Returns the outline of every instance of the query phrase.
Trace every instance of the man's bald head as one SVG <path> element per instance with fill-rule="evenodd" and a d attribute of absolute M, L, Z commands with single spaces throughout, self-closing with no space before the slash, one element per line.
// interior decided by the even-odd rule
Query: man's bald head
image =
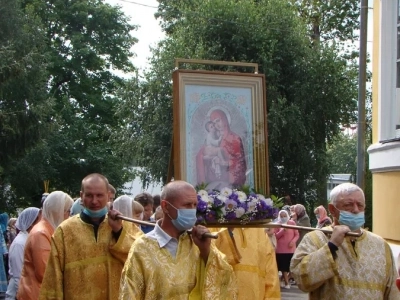
<path fill-rule="evenodd" d="M 87 183 L 90 182 L 94 182 L 99 181 L 103 181 L 108 192 L 109 188 L 109 184 L 108 179 L 104 176 L 98 173 L 94 173 L 87 175 L 82 181 L 81 188 L 81 192 L 84 192 L 84 188 Z"/>
<path fill-rule="evenodd" d="M 177 180 L 179 181 L 173 181 L 164 186 L 163 190 L 161 194 L 161 200 L 166 200 L 171 203 L 173 204 L 176 200 L 180 200 L 181 196 L 182 198 L 183 191 L 187 192 L 188 191 L 192 191 L 196 193 L 196 191 L 192 185 L 187 182 Z"/>

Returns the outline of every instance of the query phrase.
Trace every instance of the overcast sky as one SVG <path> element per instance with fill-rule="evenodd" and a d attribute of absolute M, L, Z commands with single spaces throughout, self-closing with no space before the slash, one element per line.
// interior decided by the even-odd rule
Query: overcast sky
<path fill-rule="evenodd" d="M 155 0 L 105 0 L 108 4 L 121 6 L 123 12 L 131 18 L 131 23 L 139 26 L 138 30 L 132 34 L 140 41 L 133 47 L 133 52 L 137 55 L 133 59 L 133 63 L 137 68 L 141 69 L 145 68 L 147 64 L 147 60 L 150 55 L 149 47 L 156 44 L 159 41 L 164 38 L 164 34 L 159 26 L 158 21 L 154 18 L 154 14 L 157 10 L 158 2 Z M 372 54 L 373 12 L 373 10 L 369 8 L 368 25 L 368 37 L 367 50 L 370 56 Z M 372 8 L 373 4 L 373 0 L 368 0 L 369 7 Z M 371 68 L 371 64 L 369 64 L 367 68 Z M 358 47 L 358 40 L 356 44 Z"/>
<path fill-rule="evenodd" d="M 141 26 L 137 30 L 133 32 L 133 36 L 137 38 L 139 42 L 133 46 L 133 51 L 137 56 L 132 60 L 135 67 L 143 69 L 147 63 L 147 58 L 150 56 L 149 47 L 155 44 L 164 37 L 164 34 L 159 26 L 158 21 L 154 18 L 154 14 L 157 10 L 158 2 L 154 0 L 105 0 L 108 4 L 121 6 L 123 12 L 132 19 L 129 23 Z"/>

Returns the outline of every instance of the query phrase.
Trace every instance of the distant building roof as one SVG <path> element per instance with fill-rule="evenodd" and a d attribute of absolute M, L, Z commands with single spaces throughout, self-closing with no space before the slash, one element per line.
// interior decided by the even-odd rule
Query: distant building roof
<path fill-rule="evenodd" d="M 353 175 L 350 174 L 330 174 L 329 179 L 330 180 L 346 181 L 346 182 L 351 180 L 351 176 Z"/>

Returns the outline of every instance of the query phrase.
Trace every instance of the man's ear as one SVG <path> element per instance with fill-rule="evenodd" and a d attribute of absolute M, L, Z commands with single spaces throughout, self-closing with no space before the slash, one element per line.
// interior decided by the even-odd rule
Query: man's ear
<path fill-rule="evenodd" d="M 160 201 L 160 205 L 162 209 L 162 210 L 165 214 L 166 211 L 168 214 L 168 207 L 167 209 L 168 202 L 166 200 L 162 200 Z"/>
<path fill-rule="evenodd" d="M 338 216 L 338 210 L 333 204 L 329 203 L 328 205 L 328 209 L 331 214 L 332 218 L 336 219 L 340 218 Z"/>
<path fill-rule="evenodd" d="M 328 203 L 328 209 L 331 215 L 334 216 L 337 214 L 337 210 L 334 205 L 330 203 L 329 205 Z"/>

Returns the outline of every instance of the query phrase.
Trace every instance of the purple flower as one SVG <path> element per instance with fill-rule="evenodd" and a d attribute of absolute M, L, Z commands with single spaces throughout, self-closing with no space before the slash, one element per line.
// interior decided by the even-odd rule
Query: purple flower
<path fill-rule="evenodd" d="M 214 205 L 212 206 L 216 207 L 220 207 L 224 205 L 222 201 L 216 197 L 214 199 Z"/>
<path fill-rule="evenodd" d="M 237 207 L 237 202 L 231 199 L 227 199 L 225 202 L 225 208 L 228 210 L 232 210 Z"/>
<path fill-rule="evenodd" d="M 198 200 L 197 209 L 197 221 L 200 223 L 213 222 L 218 221 L 223 222 L 237 220 L 241 220 L 246 222 L 255 220 L 259 220 L 271 218 L 276 218 L 279 209 L 273 207 L 273 203 L 271 199 L 266 199 L 265 196 L 251 192 L 247 194 L 241 191 L 225 188 L 220 192 L 213 190 L 200 190 L 197 196 Z"/>
<path fill-rule="evenodd" d="M 232 220 L 236 219 L 236 213 L 233 211 L 229 211 L 231 212 L 227 212 L 226 216 L 225 214 L 225 219 L 228 220 Z"/>
<path fill-rule="evenodd" d="M 208 211 L 207 212 L 205 216 L 205 220 L 208 221 L 215 221 L 216 219 L 216 215 L 215 211 L 210 210 Z"/>
<path fill-rule="evenodd" d="M 201 213 L 205 212 L 207 208 L 208 205 L 209 204 L 201 199 L 198 199 L 197 207 L 197 211 Z"/>
<path fill-rule="evenodd" d="M 204 221 L 204 217 L 201 215 L 197 215 L 197 223 L 203 223 Z"/>

